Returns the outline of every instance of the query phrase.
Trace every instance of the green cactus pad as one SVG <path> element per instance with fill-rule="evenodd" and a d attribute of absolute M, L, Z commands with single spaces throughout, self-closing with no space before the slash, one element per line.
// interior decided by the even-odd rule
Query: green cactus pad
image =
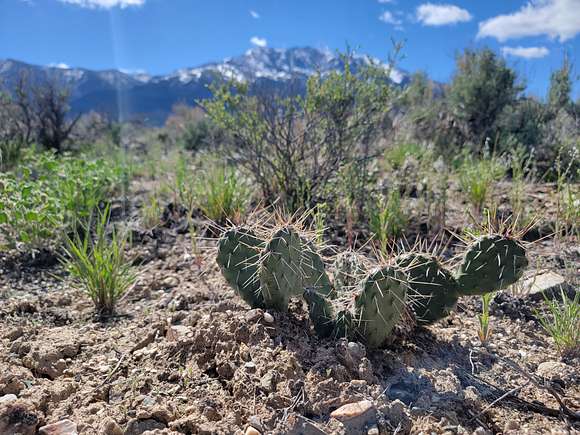
<path fill-rule="evenodd" d="M 521 277 L 528 264 L 524 247 L 515 240 L 498 235 L 480 237 L 468 247 L 456 276 L 459 286 L 460 295 L 480 295 L 505 288 L 514 283 Z"/>
<path fill-rule="evenodd" d="M 287 309 L 289 298 L 293 296 L 301 296 L 305 289 L 310 289 L 328 297 L 334 297 L 334 290 L 326 273 L 323 262 L 312 246 L 303 240 L 298 233 L 290 228 L 286 227 L 276 232 L 268 243 L 263 256 L 259 273 L 262 293 L 267 306 L 283 311 Z"/>
<path fill-rule="evenodd" d="M 345 309 L 340 311 L 336 314 L 335 321 L 334 320 L 335 327 L 333 332 L 333 336 L 337 338 L 345 338 L 349 339 L 355 335 L 354 332 L 355 331 L 353 315 L 350 311 Z"/>
<path fill-rule="evenodd" d="M 385 267 L 370 274 L 361 284 L 362 290 L 355 300 L 355 323 L 357 331 L 365 340 L 370 347 L 379 347 L 385 344 L 400 318 L 405 307 L 406 299 L 406 285 L 404 274 L 392 267 Z"/>
<path fill-rule="evenodd" d="M 261 250 L 265 244 L 262 240 L 258 239 L 251 230 L 244 228 L 233 228 L 224 233 L 219 242 L 218 249 L 217 262 L 226 280 L 242 298 L 246 302 L 253 308 L 264 308 L 264 300 L 260 292 L 260 285 L 258 277 L 258 262 Z"/>
<path fill-rule="evenodd" d="M 409 292 L 417 322 L 421 324 L 429 324 L 448 316 L 455 307 L 459 296 L 457 282 L 450 272 L 439 264 L 436 258 L 426 254 L 408 253 L 395 258 L 396 265 L 405 271 L 408 277 Z"/>
<path fill-rule="evenodd" d="M 326 338 L 331 336 L 335 328 L 334 310 L 330 302 L 322 295 L 311 289 L 306 289 L 304 292 L 304 298 L 307 303 L 310 318 L 314 326 L 315 332 L 322 338 Z"/>
<path fill-rule="evenodd" d="M 260 267 L 260 277 L 261 289 L 265 302 L 268 307 L 283 311 L 287 310 L 289 300 L 292 295 L 302 294 L 304 289 L 302 285 L 303 281 L 302 271 L 300 266 L 302 261 L 302 243 L 298 234 L 288 228 L 283 228 L 276 232 L 268 243 L 263 256 Z"/>
<path fill-rule="evenodd" d="M 303 281 L 303 285 L 302 289 L 310 288 L 315 290 L 320 294 L 332 299 L 336 296 L 336 292 L 326 272 L 324 263 L 321 257 L 316 252 L 314 246 L 303 241 L 303 254 L 301 260 L 301 266 Z"/>

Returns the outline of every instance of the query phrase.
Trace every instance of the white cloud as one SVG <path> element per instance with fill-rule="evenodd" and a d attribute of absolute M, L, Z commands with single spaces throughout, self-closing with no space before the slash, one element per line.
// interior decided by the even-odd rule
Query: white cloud
<path fill-rule="evenodd" d="M 264 38 L 262 38 L 255 36 L 250 39 L 250 42 L 254 45 L 258 47 L 266 47 L 267 45 L 267 40 Z"/>
<path fill-rule="evenodd" d="M 386 23 L 395 25 L 396 26 L 400 26 L 402 23 L 402 21 L 396 17 L 390 12 L 389 11 L 385 11 L 379 16 L 379 20 L 380 20 Z"/>
<path fill-rule="evenodd" d="M 524 47 L 520 46 L 516 47 L 510 47 L 506 46 L 501 48 L 501 51 L 504 56 L 511 56 L 520 57 L 528 59 L 535 59 L 544 57 L 549 54 L 549 50 L 545 47 Z"/>
<path fill-rule="evenodd" d="M 439 26 L 453 24 L 461 22 L 467 22 L 472 19 L 472 15 L 466 10 L 451 4 L 440 4 L 426 3 L 419 6 L 416 11 L 416 17 L 418 21 L 427 26 Z"/>
<path fill-rule="evenodd" d="M 260 17 L 260 14 L 257 12 L 253 10 L 250 10 L 249 13 L 250 14 L 252 18 L 257 19 L 261 18 Z"/>
<path fill-rule="evenodd" d="M 552 38 L 557 38 L 562 42 L 575 37 L 580 31 L 580 0 L 533 0 L 514 13 L 510 14 L 497 16 L 480 23 L 478 37 L 493 37 L 502 42 L 509 39 L 526 37 L 530 36 L 547 35 Z"/>
<path fill-rule="evenodd" d="M 62 63 L 53 63 L 49 64 L 49 67 L 57 68 L 62 69 L 70 69 L 70 67 L 68 64 L 64 63 L 60 62 Z"/>
<path fill-rule="evenodd" d="M 134 6 L 142 6 L 146 0 L 57 0 L 64 3 L 76 5 L 82 7 L 93 9 L 110 9 L 115 7 L 119 7 L 123 9 L 127 7 Z"/>

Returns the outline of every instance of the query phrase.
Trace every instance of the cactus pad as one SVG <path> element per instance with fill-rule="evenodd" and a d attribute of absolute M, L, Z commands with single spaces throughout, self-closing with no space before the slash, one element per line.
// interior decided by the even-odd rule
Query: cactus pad
<path fill-rule="evenodd" d="M 528 264 L 524 247 L 514 240 L 500 235 L 478 237 L 468 248 L 456 276 L 459 286 L 460 295 L 480 295 L 502 289 L 516 282 L 522 275 Z"/>
<path fill-rule="evenodd" d="M 440 265 L 436 258 L 425 254 L 408 253 L 396 258 L 396 264 L 407 273 L 410 296 L 413 300 L 412 306 L 418 323 L 429 324 L 448 316 L 455 307 L 459 296 L 458 291 L 458 285 L 455 279 L 449 271 Z"/>
<path fill-rule="evenodd" d="M 314 329 L 318 336 L 322 338 L 326 338 L 331 336 L 335 328 L 334 310 L 330 302 L 323 296 L 317 292 L 311 289 L 306 289 L 304 292 L 304 298 L 307 303 L 310 318 L 314 326 Z"/>
<path fill-rule="evenodd" d="M 403 273 L 392 267 L 385 267 L 372 273 L 362 281 L 360 294 L 355 298 L 355 323 L 357 331 L 365 340 L 370 347 L 379 347 L 385 344 L 400 318 L 406 304 L 406 284 Z"/>
<path fill-rule="evenodd" d="M 233 228 L 224 233 L 219 242 L 217 260 L 219 266 L 226 280 L 242 298 L 246 302 L 253 308 L 264 308 L 264 300 L 260 292 L 260 285 L 258 277 L 258 261 L 260 256 L 260 252 L 264 245 L 263 241 L 257 238 L 251 230 L 244 228 Z"/>

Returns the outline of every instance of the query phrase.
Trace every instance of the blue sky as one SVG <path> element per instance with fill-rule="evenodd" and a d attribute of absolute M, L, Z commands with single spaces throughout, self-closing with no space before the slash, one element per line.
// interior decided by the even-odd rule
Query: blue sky
<path fill-rule="evenodd" d="M 36 64 L 59 64 L 96 69 L 143 70 L 151 74 L 164 74 L 183 67 L 190 67 L 240 54 L 256 44 L 279 48 L 298 46 L 311 46 L 319 48 L 344 49 L 346 44 L 385 60 L 393 38 L 405 42 L 404 58 L 398 66 L 409 71 L 424 70 L 435 80 L 448 81 L 453 71 L 455 54 L 463 48 L 489 46 L 505 57 L 521 74 L 532 94 L 544 96 L 551 71 L 559 66 L 566 51 L 576 64 L 576 75 L 580 70 L 580 0 L 456 0 L 444 2 L 413 0 L 67 0 L 0 0 L 0 58 L 12 58 Z M 580 86 L 576 83 L 574 95 L 580 97 Z"/>

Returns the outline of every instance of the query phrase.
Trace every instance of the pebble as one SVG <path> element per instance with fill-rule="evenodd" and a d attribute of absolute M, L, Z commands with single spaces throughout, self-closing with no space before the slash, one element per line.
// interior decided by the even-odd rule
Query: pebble
<path fill-rule="evenodd" d="M 376 417 L 376 409 L 373 403 L 368 400 L 364 400 L 344 405 L 331 413 L 331 417 L 341 422 L 344 426 L 347 433 L 365 433 L 367 428 L 377 424 Z"/>
<path fill-rule="evenodd" d="M 43 426 L 39 428 L 39 435 L 78 435 L 77 426 L 73 421 L 66 419 L 58 422 Z"/>
<path fill-rule="evenodd" d="M 263 315 L 264 320 L 265 322 L 270 324 L 274 323 L 274 317 L 269 313 L 265 312 Z"/>
<path fill-rule="evenodd" d="M 509 420 L 511 421 L 506 422 L 503 432 L 506 433 L 507 433 L 510 431 L 517 431 L 521 428 L 520 427 L 519 423 L 513 420 Z"/>
<path fill-rule="evenodd" d="M 101 423 L 99 431 L 99 435 L 123 435 L 123 431 L 116 421 L 110 417 L 106 417 Z"/>
<path fill-rule="evenodd" d="M 258 321 L 263 317 L 264 313 L 262 309 L 256 308 L 258 309 L 252 309 L 246 312 L 245 316 L 245 320 L 249 323 L 257 322 Z"/>
<path fill-rule="evenodd" d="M 261 434 L 258 430 L 251 426 L 248 426 L 248 427 L 245 432 L 245 435 L 261 435 Z"/>
<path fill-rule="evenodd" d="M 0 404 L 4 403 L 8 403 L 17 400 L 17 396 L 14 394 L 7 394 L 0 397 Z"/>

